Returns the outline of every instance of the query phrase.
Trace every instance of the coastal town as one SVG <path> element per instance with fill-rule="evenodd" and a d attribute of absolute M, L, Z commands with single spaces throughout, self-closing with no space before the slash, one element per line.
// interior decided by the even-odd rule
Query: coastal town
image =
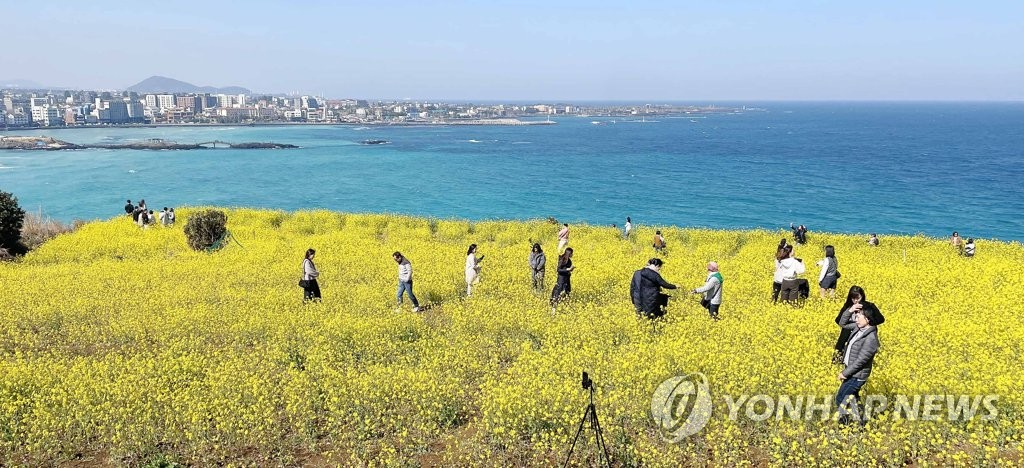
<path fill-rule="evenodd" d="M 404 99 L 398 100 L 337 99 L 311 95 L 254 93 L 244 88 L 234 87 L 203 90 L 181 91 L 182 87 L 164 86 L 178 91 L 147 91 L 136 86 L 121 91 L 36 89 L 6 87 L 0 82 L 0 129 L 17 129 L 127 125 L 309 124 L 410 125 L 422 124 L 481 125 L 539 125 L 555 123 L 549 119 L 554 116 L 601 117 L 615 116 L 644 118 L 661 115 L 690 115 L 714 113 L 734 113 L 761 109 L 726 107 L 711 105 L 644 104 L 513 103 L 464 103 Z"/>

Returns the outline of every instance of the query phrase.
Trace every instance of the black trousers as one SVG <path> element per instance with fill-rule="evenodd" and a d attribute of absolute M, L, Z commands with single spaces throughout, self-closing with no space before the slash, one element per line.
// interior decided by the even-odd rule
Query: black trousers
<path fill-rule="evenodd" d="M 570 276 L 558 275 L 557 281 L 552 292 L 551 299 L 551 305 L 553 306 L 557 304 L 561 298 L 562 295 L 568 296 L 571 291 Z"/>

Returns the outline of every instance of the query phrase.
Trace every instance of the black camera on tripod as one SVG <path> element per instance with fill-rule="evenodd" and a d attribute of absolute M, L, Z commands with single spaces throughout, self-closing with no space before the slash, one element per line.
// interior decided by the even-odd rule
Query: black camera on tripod
<path fill-rule="evenodd" d="M 598 451 L 597 458 L 601 464 L 610 468 L 611 466 L 611 461 L 598 418 L 594 401 L 594 396 L 595 388 L 592 380 L 586 371 L 582 371 L 582 378 L 581 385 L 584 390 L 590 390 L 589 395 L 590 401 L 586 408 L 570 447 L 564 463 L 563 468 L 567 467 L 571 458 L 577 442 L 584 430 L 585 424 L 589 422 L 589 426 L 594 432 Z"/>

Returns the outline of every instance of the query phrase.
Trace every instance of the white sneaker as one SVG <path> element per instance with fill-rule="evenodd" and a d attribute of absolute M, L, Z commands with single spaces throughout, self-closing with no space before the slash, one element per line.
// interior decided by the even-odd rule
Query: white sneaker
<path fill-rule="evenodd" d="M 413 312 L 418 312 L 420 311 L 420 307 L 417 306 L 412 309 Z"/>

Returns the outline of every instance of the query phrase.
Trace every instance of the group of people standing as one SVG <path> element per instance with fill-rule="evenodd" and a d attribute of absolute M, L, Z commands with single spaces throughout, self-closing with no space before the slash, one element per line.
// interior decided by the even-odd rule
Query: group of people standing
<path fill-rule="evenodd" d="M 133 221 L 141 228 L 146 228 L 151 225 L 158 223 L 166 227 L 175 224 L 175 213 L 173 208 L 164 207 L 157 215 L 153 210 L 147 208 L 145 200 L 141 199 L 137 205 L 133 205 L 132 201 L 128 199 L 124 208 L 125 213 L 133 218 Z"/>
<path fill-rule="evenodd" d="M 772 302 L 778 302 L 780 296 L 784 302 L 795 303 L 810 296 L 810 288 L 808 280 L 798 277 L 807 271 L 802 259 L 795 256 L 794 246 L 782 238 L 776 250 L 772 289 Z M 827 244 L 824 248 L 824 257 L 815 264 L 820 267 L 818 279 L 820 298 L 834 298 L 838 280 L 841 276 L 839 269 L 834 246 Z"/>
<path fill-rule="evenodd" d="M 871 373 L 874 359 L 880 347 L 878 327 L 885 319 L 878 307 L 867 300 L 866 293 L 862 287 L 855 285 L 849 289 L 846 300 L 835 319 L 840 331 L 834 348 L 833 363 L 843 366 L 837 377 L 841 384 L 834 399 L 839 411 L 839 422 L 843 424 L 854 422 L 866 424 L 866 416 L 861 414 L 858 404 L 860 393 Z M 672 290 L 679 288 L 664 279 L 660 272 L 665 262 L 659 258 L 651 258 L 645 267 L 634 272 L 630 285 L 630 298 L 638 315 L 655 320 L 665 315 L 669 297 L 661 289 Z M 777 249 L 775 281 L 773 285 L 773 302 L 781 295 L 787 301 L 799 288 L 793 280 L 805 270 L 802 260 L 793 256 L 793 248 L 784 238 Z M 559 253 L 556 271 L 558 276 L 550 300 L 553 314 L 559 302 L 571 293 L 571 275 L 575 268 L 572 262 L 573 249 L 568 247 L 569 229 L 566 223 L 558 233 Z M 702 286 L 692 289 L 690 293 L 702 295 L 701 305 L 706 309 L 713 320 L 719 320 L 724 280 L 717 263 L 713 261 L 707 264 L 707 275 Z M 395 251 L 391 257 L 397 263 L 398 283 L 396 298 L 399 308 L 403 302 L 403 296 L 408 296 L 415 312 L 422 310 L 413 290 L 413 271 L 411 262 L 401 252 Z M 304 290 L 304 302 L 322 300 L 318 281 L 319 273 L 314 262 L 316 251 L 312 248 L 307 250 L 302 265 L 302 279 L 299 284 Z M 817 263 L 821 268 L 819 279 L 822 297 L 835 291 L 839 274 L 834 246 L 825 246 L 824 258 Z M 534 242 L 527 257 L 532 287 L 535 292 L 543 291 L 547 258 L 540 244 Z M 479 283 L 481 266 L 484 256 L 478 254 L 478 246 L 472 243 L 467 249 L 465 267 L 466 295 L 471 296 L 475 285 Z"/>

